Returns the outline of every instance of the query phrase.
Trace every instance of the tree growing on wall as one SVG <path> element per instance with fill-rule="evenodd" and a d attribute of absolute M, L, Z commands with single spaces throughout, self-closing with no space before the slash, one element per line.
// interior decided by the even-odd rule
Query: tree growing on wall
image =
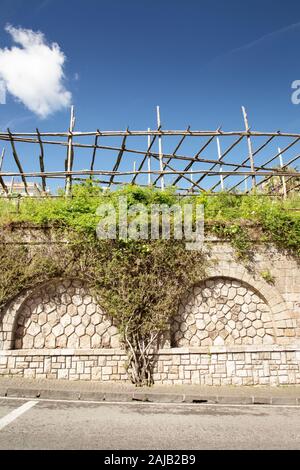
<path fill-rule="evenodd" d="M 192 284 L 203 277 L 205 262 L 201 252 L 186 251 L 183 241 L 164 241 L 158 240 L 146 242 L 116 240 L 112 241 L 99 241 L 95 237 L 64 231 L 59 235 L 68 241 L 68 245 L 37 246 L 33 249 L 20 244 L 0 245 L 0 260 L 3 268 L 0 273 L 0 309 L 11 299 L 23 290 L 30 288 L 41 282 L 58 277 L 75 277 L 87 283 L 97 297 L 100 305 L 115 321 L 120 331 L 124 346 L 128 354 L 127 369 L 133 383 L 137 385 L 151 385 L 155 353 L 165 340 L 165 335 L 169 328 L 170 319 L 176 314 L 179 300 Z"/>
<path fill-rule="evenodd" d="M 92 250 L 90 244 L 86 247 L 87 253 L 81 242 L 77 247 L 78 252 L 76 258 L 81 260 L 81 272 L 93 287 L 101 305 L 117 322 L 128 357 L 127 367 L 133 383 L 137 385 L 151 385 L 153 381 L 152 376 L 156 350 L 167 340 L 170 321 L 177 313 L 179 301 L 191 285 L 203 278 L 205 270 L 205 259 L 202 252 L 186 251 L 183 241 L 164 241 L 160 240 L 145 242 L 115 240 L 117 241 L 95 241 L 95 246 Z"/>

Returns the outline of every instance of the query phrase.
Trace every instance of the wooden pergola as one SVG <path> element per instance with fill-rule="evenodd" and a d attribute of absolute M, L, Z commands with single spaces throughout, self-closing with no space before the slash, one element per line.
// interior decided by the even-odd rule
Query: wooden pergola
<path fill-rule="evenodd" d="M 189 125 L 185 130 L 164 130 L 160 121 L 159 107 L 157 107 L 157 128 L 142 130 L 105 131 L 79 132 L 74 130 L 75 126 L 74 108 L 72 106 L 69 129 L 65 132 L 42 132 L 37 129 L 32 133 L 21 133 L 8 131 L 0 133 L 0 139 L 4 146 L 0 159 L 0 186 L 2 190 L 2 197 L 10 197 L 9 188 L 5 178 L 18 178 L 22 181 L 25 195 L 29 195 L 27 181 L 39 179 L 41 190 L 38 197 L 49 196 L 48 185 L 50 180 L 59 179 L 67 197 L 72 195 L 72 183 L 90 179 L 106 188 L 112 188 L 117 185 L 130 184 L 159 187 L 176 186 L 179 194 L 198 194 L 202 192 L 216 194 L 221 191 L 245 194 L 255 190 L 263 194 L 287 196 L 291 192 L 299 191 L 300 183 L 300 173 L 297 169 L 297 162 L 300 157 L 300 134 L 284 132 L 264 132 L 252 130 L 249 126 L 246 111 L 242 106 L 243 120 L 243 129 L 236 131 L 223 131 L 220 127 L 215 130 L 192 130 Z M 16 149 L 20 145 L 33 144 L 37 149 L 36 171 L 25 170 L 28 160 Z M 47 169 L 46 158 L 51 146 L 51 155 L 65 147 L 64 168 L 55 170 Z M 89 162 L 77 155 L 82 150 L 90 152 Z M 189 150 L 195 146 L 195 140 L 201 141 L 196 153 Z M 112 145 L 111 140 L 120 139 L 120 144 Z M 170 151 L 170 139 L 177 141 Z M 6 167 L 15 167 L 15 170 L 3 170 L 4 162 Z M 135 160 L 132 165 L 129 161 L 133 156 Z"/>

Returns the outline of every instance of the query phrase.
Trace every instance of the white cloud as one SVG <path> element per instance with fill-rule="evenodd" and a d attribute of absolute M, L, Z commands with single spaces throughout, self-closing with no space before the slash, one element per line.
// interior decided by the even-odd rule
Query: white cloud
<path fill-rule="evenodd" d="M 300 22 L 298 22 L 289 25 L 285 27 L 279 29 L 266 34 L 253 41 L 231 50 L 229 53 L 234 53 L 249 49 L 259 44 L 268 39 L 272 39 L 282 34 L 299 28 L 300 26 Z"/>
<path fill-rule="evenodd" d="M 250 42 L 225 52 L 225 53 L 216 56 L 205 65 L 210 65 L 222 59 L 231 55 L 245 51 L 262 44 L 267 40 L 271 40 L 285 33 L 296 30 L 300 28 L 300 22 L 297 22 L 284 27 L 266 34 Z"/>
<path fill-rule="evenodd" d="M 34 113 L 43 118 L 63 108 L 70 106 L 72 95 L 65 87 L 63 83 L 64 77 L 63 67 L 65 60 L 65 56 L 56 43 L 47 44 L 43 33 L 34 31 L 27 29 L 18 28 L 8 25 L 5 29 L 11 36 L 14 42 L 21 46 L 12 46 L 11 49 L 5 48 L 0 50 L 0 78 L 5 84 L 7 91 Z"/>

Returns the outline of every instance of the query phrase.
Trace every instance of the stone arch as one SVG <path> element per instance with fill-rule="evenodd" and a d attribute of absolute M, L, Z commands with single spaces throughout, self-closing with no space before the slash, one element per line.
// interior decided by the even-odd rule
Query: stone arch
<path fill-rule="evenodd" d="M 12 301 L 4 314 L 0 327 L 2 334 L 2 349 L 54 349 L 65 348 L 69 349 L 114 348 L 119 347 L 119 335 L 117 327 L 102 309 L 85 284 L 79 280 L 71 279 L 55 279 L 39 285 L 21 295 Z"/>
<path fill-rule="evenodd" d="M 271 309 L 264 296 L 254 287 L 239 279 L 219 276 L 214 276 L 207 279 L 190 289 L 180 305 L 178 313 L 171 324 L 171 345 L 177 347 L 193 346 L 191 347 L 233 345 L 259 345 L 276 343 L 276 330 Z"/>
<path fill-rule="evenodd" d="M 225 277 L 236 279 L 248 285 L 258 293 L 264 300 L 270 308 L 276 335 L 276 340 L 277 344 L 291 344 L 291 342 L 298 340 L 299 336 L 295 313 L 284 299 L 278 289 L 273 285 L 265 281 L 258 273 L 250 271 L 243 265 L 232 262 L 231 263 L 217 264 L 207 268 L 207 278 L 221 277 Z"/>

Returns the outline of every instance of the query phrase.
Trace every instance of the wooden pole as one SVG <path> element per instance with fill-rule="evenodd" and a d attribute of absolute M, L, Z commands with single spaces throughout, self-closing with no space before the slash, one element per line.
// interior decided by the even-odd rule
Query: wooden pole
<path fill-rule="evenodd" d="M 95 160 L 97 147 L 98 145 L 98 140 L 99 136 L 97 135 L 95 136 L 94 147 L 92 157 L 90 169 L 91 169 L 91 172 L 94 168 Z"/>
<path fill-rule="evenodd" d="M 16 164 L 18 168 L 21 175 L 21 178 L 23 182 L 26 195 L 30 195 L 28 193 L 28 189 L 26 179 L 24 175 L 24 172 L 17 153 L 14 143 L 13 137 L 9 129 L 8 128 L 8 133 L 10 137 L 10 141 L 12 149 L 13 156 Z"/>
<path fill-rule="evenodd" d="M 3 162 L 5 154 L 5 148 L 3 147 L 0 159 L 0 173 L 2 170 Z"/>
<path fill-rule="evenodd" d="M 74 107 L 72 104 L 71 108 L 70 119 L 70 123 L 68 137 L 68 148 L 67 153 L 66 170 L 69 172 L 73 171 L 72 170 L 73 158 L 73 153 L 72 142 L 73 136 L 72 134 L 74 129 L 75 123 Z M 71 194 L 72 182 L 72 175 L 70 174 L 66 176 L 66 181 L 65 194 L 68 198 Z"/>
<path fill-rule="evenodd" d="M 8 190 L 6 185 L 1 175 L 0 177 L 0 184 L 2 188 L 6 195 L 7 193 L 8 195 Z"/>
<path fill-rule="evenodd" d="M 251 138 L 249 134 L 247 136 L 247 140 L 249 156 L 251 168 L 252 171 L 255 172 L 254 162 L 252 145 Z M 245 128 L 246 132 L 249 133 L 250 131 L 247 114 L 246 110 L 244 106 L 242 106 L 242 111 L 244 120 Z M 254 174 L 252 177 L 252 188 L 253 190 L 256 186 L 256 179 Z"/>
<path fill-rule="evenodd" d="M 8 190 L 6 185 L 1 175 L 0 176 L 0 184 L 5 194 L 8 194 Z M 0 159 L 0 172 L 1 174 L 2 168 L 5 152 L 5 148 L 3 148 Z"/>
<path fill-rule="evenodd" d="M 260 131 L 244 131 L 222 131 L 220 128 L 216 130 L 158 130 L 158 129 L 149 131 L 145 130 L 121 131 L 123 130 L 111 131 L 100 131 L 100 130 L 89 132 L 73 132 L 73 137 L 94 136 L 98 135 L 99 137 L 130 136 L 145 136 L 149 135 L 164 136 L 196 136 L 200 137 L 217 136 L 232 136 L 269 137 L 273 136 L 278 137 L 283 137 L 300 138 L 300 134 L 298 133 L 283 132 L 279 131 L 274 132 Z M 36 133 L 15 133 L 13 135 L 15 141 L 30 142 L 38 142 L 37 139 L 30 139 L 27 137 L 36 137 Z M 53 132 L 45 133 L 39 133 L 43 137 L 68 137 L 69 133 L 67 132 Z M 4 132 L 0 132 L 0 140 L 10 141 L 9 134 Z M 43 142 L 44 143 L 58 143 L 53 141 Z M 63 145 L 67 145 L 65 141 Z"/>
<path fill-rule="evenodd" d="M 152 155 L 148 154 L 147 159 L 148 178 L 148 185 L 151 186 L 151 156 Z M 151 140 L 151 138 L 150 133 L 147 137 L 147 145 L 148 149 L 150 148 Z M 150 128 L 148 128 L 148 131 L 150 131 Z"/>
<path fill-rule="evenodd" d="M 41 173 L 44 173 L 45 170 L 44 165 L 44 151 L 43 146 L 40 135 L 38 129 L 36 129 L 38 138 L 39 139 L 40 149 L 40 153 L 39 160 Z M 43 175 L 42 177 L 42 187 L 43 193 L 46 193 L 46 179 Z"/>
<path fill-rule="evenodd" d="M 282 180 L 283 196 L 285 200 L 287 196 L 287 194 L 286 180 L 285 176 L 281 176 Z M 282 170 L 284 168 L 283 159 L 280 148 L 278 148 L 279 158 L 280 166 Z"/>
<path fill-rule="evenodd" d="M 164 186 L 165 186 L 164 182 L 163 169 L 164 171 L 163 162 L 162 143 L 162 139 L 161 135 L 159 135 L 158 140 L 159 154 L 159 158 L 160 170 L 162 174 L 161 181 L 161 190 L 164 190 Z M 160 107 L 158 105 L 157 108 L 157 126 L 159 130 L 161 127 L 160 111 Z"/>
<path fill-rule="evenodd" d="M 128 136 L 145 136 L 149 135 L 178 136 L 210 136 L 246 136 L 250 135 L 251 137 L 262 136 L 268 137 L 273 136 L 277 136 L 296 138 L 300 137 L 300 133 L 295 133 L 276 131 L 277 132 L 263 131 L 231 131 L 222 131 L 221 129 L 213 130 L 191 130 L 187 131 L 186 129 L 182 130 L 166 130 L 158 131 L 157 129 L 152 131 L 144 130 L 140 130 L 124 131 L 120 130 L 112 131 L 102 131 L 98 130 L 89 132 L 73 132 L 73 137 L 92 136 L 98 135 L 100 137 Z M 68 137 L 68 132 L 49 132 L 47 133 L 43 132 L 40 136 L 57 137 L 55 136 L 64 137 Z M 18 140 L 17 136 L 22 138 L 29 137 L 36 137 L 36 133 L 22 133 L 14 132 L 14 141 Z M 0 132 L 0 140 L 9 140 L 9 136 L 8 133 Z"/>
<path fill-rule="evenodd" d="M 220 162 L 219 170 L 220 170 L 220 178 L 221 190 L 223 193 L 224 189 L 224 182 L 222 172 L 223 167 L 222 166 Z M 219 137 L 217 137 L 217 144 L 218 156 L 218 160 L 221 162 L 222 161 L 222 155 L 220 143 Z"/>
<path fill-rule="evenodd" d="M 116 162 L 113 168 L 113 172 L 117 172 L 118 169 L 121 162 L 122 157 L 124 152 L 126 148 L 126 142 L 127 136 L 124 136 L 122 141 L 121 148 L 118 154 Z M 115 175 L 112 175 L 110 179 L 109 183 L 110 187 L 113 183 Z"/>
<path fill-rule="evenodd" d="M 108 176 L 112 175 L 119 176 L 132 175 L 134 171 L 120 171 L 116 172 L 109 170 L 74 170 L 70 171 L 48 171 L 44 173 L 38 172 L 26 172 L 22 173 L 16 172 L 2 172 L 1 175 L 8 177 L 15 176 L 34 177 L 41 178 L 42 176 L 55 178 L 60 176 L 89 175 L 95 174 L 96 175 L 104 175 Z M 182 170 L 173 169 L 170 171 L 164 170 L 162 175 L 183 175 L 202 174 L 208 176 L 220 176 L 220 171 L 206 170 L 192 170 L 185 172 Z M 300 172 L 294 171 L 287 171 L 273 170 L 263 171 L 259 169 L 256 169 L 255 174 L 258 176 L 270 177 L 275 176 L 282 176 L 296 178 L 300 178 Z M 226 175 L 253 176 L 253 171 L 232 171 L 223 170 L 221 175 Z M 151 170 L 151 175 L 157 175 L 161 173 L 160 170 L 155 171 Z M 148 170 L 143 171 L 136 171 L 136 174 L 148 174 Z M 287 164 L 283 167 L 286 168 Z M 300 158 L 299 154 L 298 158 Z"/>

